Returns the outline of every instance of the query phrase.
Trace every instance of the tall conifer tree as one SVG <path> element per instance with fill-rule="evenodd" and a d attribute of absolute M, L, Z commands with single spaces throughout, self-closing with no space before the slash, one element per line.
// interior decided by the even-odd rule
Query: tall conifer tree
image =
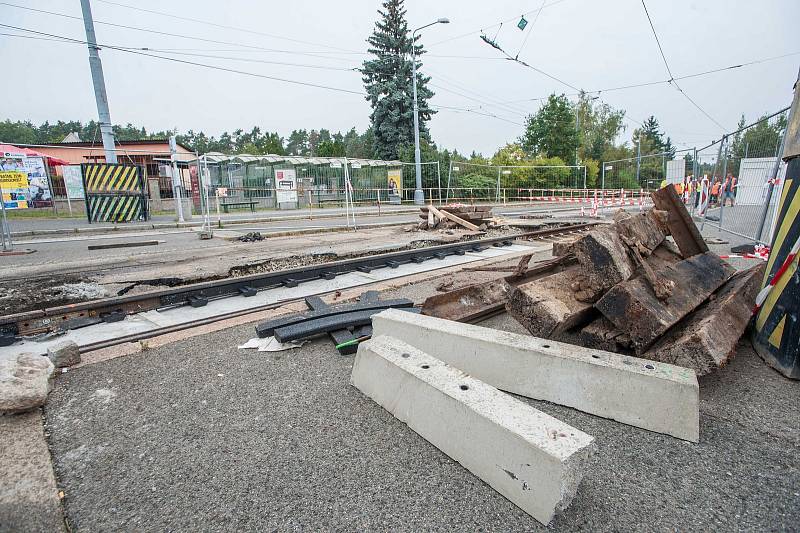
<path fill-rule="evenodd" d="M 412 145 L 414 141 L 413 118 L 412 65 L 411 53 L 414 46 L 417 62 L 417 87 L 420 133 L 421 138 L 429 140 L 427 124 L 434 112 L 428 105 L 428 101 L 434 94 L 426 87 L 430 78 L 420 74 L 421 63 L 419 59 L 424 52 L 422 45 L 412 42 L 406 19 L 403 0 L 386 0 L 383 4 L 383 10 L 379 10 L 380 19 L 376 22 L 374 31 L 367 41 L 371 47 L 367 50 L 376 58 L 365 61 L 361 70 L 372 112 L 370 116 L 374 138 L 375 156 L 384 159 L 396 159 L 402 146 Z"/>

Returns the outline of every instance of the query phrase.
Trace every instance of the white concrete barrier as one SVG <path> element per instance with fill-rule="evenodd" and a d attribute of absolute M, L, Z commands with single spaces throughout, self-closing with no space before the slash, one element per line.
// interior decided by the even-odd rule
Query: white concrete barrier
<path fill-rule="evenodd" d="M 690 369 L 549 340 L 426 316 L 387 310 L 373 316 L 373 335 L 391 335 L 499 389 L 527 397 L 556 403 L 638 427 L 695 442 L 699 441 L 699 390 L 695 372 Z"/>
<path fill-rule="evenodd" d="M 586 460 L 595 448 L 592 437 L 524 403 L 405 343 L 390 337 L 375 337 L 359 346 L 351 377 L 352 384 L 420 435 L 540 522 L 548 524 L 557 511 L 566 508 L 575 494 L 583 473 Z"/>

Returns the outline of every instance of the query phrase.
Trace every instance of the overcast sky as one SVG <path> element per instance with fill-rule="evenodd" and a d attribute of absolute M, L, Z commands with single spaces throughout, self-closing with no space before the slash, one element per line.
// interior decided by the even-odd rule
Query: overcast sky
<path fill-rule="evenodd" d="M 473 110 L 441 109 L 429 126 L 438 145 L 468 153 L 474 149 L 487 155 L 521 135 L 523 116 L 539 107 L 539 99 L 553 92 L 570 94 L 576 91 L 538 72 L 507 60 L 480 39 L 481 28 L 508 52 L 572 86 L 589 91 L 669 79 L 640 0 L 548 0 L 541 11 L 542 0 L 440 1 L 406 0 L 407 16 L 411 29 L 446 16 L 452 23 L 423 29 L 424 71 L 433 78 L 434 105 Z M 102 0 L 91 0 L 99 44 L 172 50 L 152 54 L 362 93 L 361 75 L 351 70 L 361 64 L 379 3 L 365 0 L 267 2 L 252 0 L 112 0 L 117 4 L 136 6 L 138 11 Z M 188 65 L 105 48 L 101 53 L 113 122 L 143 125 L 149 130 L 176 128 L 218 135 L 223 131 L 256 126 L 288 136 L 292 129 L 364 130 L 368 126 L 370 109 L 363 96 Z M 790 0 L 648 0 L 648 8 L 674 77 L 800 51 L 797 23 L 800 18 L 800 1 Z M 78 119 L 86 121 L 97 117 L 85 45 L 0 36 L 0 60 L 4 66 L 1 119 L 44 121 Z M 730 132 L 743 112 L 750 119 L 789 105 L 800 58 L 798 54 L 724 72 L 682 80 L 679 85 L 708 114 Z M 671 86 L 664 84 L 600 93 L 602 100 L 625 110 L 633 122 L 654 114 L 679 148 L 706 144 L 724 131 Z M 0 5 L 0 23 L 85 40 L 79 0 L 8 0 L 13 4 L 71 15 L 74 19 Z M 216 26 L 145 12 L 141 8 L 211 22 Z M 191 38 L 114 27 L 100 22 L 128 25 Z M 515 25 L 523 12 L 530 23 L 523 33 Z M 636 124 L 628 120 L 627 140 Z M 1 33 L 24 33 L 0 27 Z M 187 54 L 225 56 L 220 59 Z"/>

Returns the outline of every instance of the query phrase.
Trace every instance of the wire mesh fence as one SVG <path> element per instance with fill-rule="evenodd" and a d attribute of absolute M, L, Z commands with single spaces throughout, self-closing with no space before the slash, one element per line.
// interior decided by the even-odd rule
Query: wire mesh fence
<path fill-rule="evenodd" d="M 225 204 L 256 202 L 256 208 L 278 208 L 282 203 L 289 203 L 298 208 L 310 206 L 317 207 L 342 206 L 346 203 L 348 180 L 353 203 L 370 204 L 412 202 L 416 186 L 416 169 L 414 164 L 396 161 L 361 160 L 342 158 L 311 158 L 289 157 L 274 162 L 271 158 L 255 156 L 225 156 L 216 153 L 208 164 L 210 188 L 224 190 Z M 439 201 L 441 197 L 441 175 L 438 161 L 420 163 L 421 185 L 427 197 Z M 283 202 L 278 199 L 279 192 L 287 193 L 292 200 L 288 202 Z"/>
<path fill-rule="evenodd" d="M 645 154 L 640 156 L 617 160 L 603 162 L 601 168 L 600 187 L 606 189 L 625 189 L 634 190 L 642 188 L 651 190 L 660 188 L 664 181 L 673 182 L 676 175 L 683 179 L 686 174 L 687 170 L 691 171 L 692 165 L 692 150 L 682 150 L 673 152 L 664 152 L 653 154 Z"/>
<path fill-rule="evenodd" d="M 447 201 L 472 201 L 476 200 L 495 201 L 524 201 L 533 195 L 533 190 L 538 191 L 537 196 L 545 195 L 544 191 L 582 189 L 586 188 L 586 166 L 516 165 L 493 165 L 456 161 L 452 161 L 449 166 L 445 196 Z"/>
<path fill-rule="evenodd" d="M 709 224 L 723 231 L 763 243 L 769 242 L 785 173 L 785 165 L 780 159 L 788 114 L 788 107 L 727 135 L 720 140 L 697 151 L 699 185 L 686 187 L 694 193 L 689 201 L 695 215 L 702 219 L 701 225 Z M 707 183 L 705 194 L 703 183 Z"/>

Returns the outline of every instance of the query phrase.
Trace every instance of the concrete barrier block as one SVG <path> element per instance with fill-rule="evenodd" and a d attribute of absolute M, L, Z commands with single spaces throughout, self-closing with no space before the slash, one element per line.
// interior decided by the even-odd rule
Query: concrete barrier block
<path fill-rule="evenodd" d="M 421 315 L 415 315 L 389 310 L 373 316 L 373 335 L 391 335 L 501 390 L 570 407 L 638 427 L 695 442 L 699 441 L 699 390 L 695 372 L 691 369 L 574 345 Z"/>
<path fill-rule="evenodd" d="M 566 508 L 575 494 L 583 473 L 586 461 L 595 448 L 592 437 L 532 407 L 397 339 L 381 336 L 360 344 L 351 374 L 351 383 L 425 439 L 462 465 L 520 508 L 544 524 L 548 524 L 557 512 Z"/>

